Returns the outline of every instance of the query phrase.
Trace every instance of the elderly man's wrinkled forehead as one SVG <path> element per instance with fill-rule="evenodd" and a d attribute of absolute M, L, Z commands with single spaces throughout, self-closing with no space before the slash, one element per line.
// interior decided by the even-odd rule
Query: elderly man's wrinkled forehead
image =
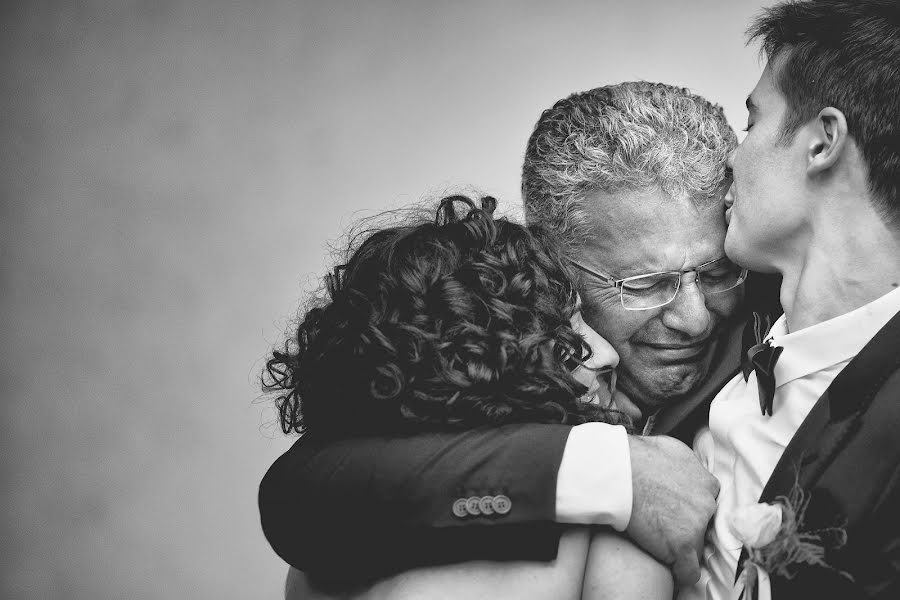
<path fill-rule="evenodd" d="M 623 189 L 610 192 L 598 191 L 588 196 L 585 200 L 586 212 L 595 223 L 604 221 L 640 236 L 651 225 L 655 225 L 661 220 L 668 220 L 673 213 L 683 216 L 684 222 L 706 220 L 720 216 L 723 210 L 723 199 L 727 190 L 723 188 L 718 196 L 690 196 L 686 194 L 671 195 L 658 186 L 649 188 Z"/>
<path fill-rule="evenodd" d="M 617 189 L 612 191 L 598 190 L 586 195 L 581 201 L 585 216 L 595 231 L 615 229 L 624 233 L 640 237 L 653 230 L 666 230 L 694 223 L 717 222 L 723 219 L 723 202 L 728 186 L 724 184 L 716 196 L 678 194 L 672 195 L 659 186 Z M 597 235 L 591 236 L 596 242 Z"/>
<path fill-rule="evenodd" d="M 713 236 L 718 244 L 724 237 L 725 230 L 724 213 L 724 198 L 730 186 L 730 177 L 714 196 L 681 194 L 673 195 L 658 186 L 634 188 L 621 188 L 613 191 L 597 190 L 584 196 L 579 202 L 583 226 L 573 247 L 611 248 L 618 245 L 640 243 L 651 248 L 654 243 L 664 245 L 670 239 L 684 239 L 693 235 Z"/>

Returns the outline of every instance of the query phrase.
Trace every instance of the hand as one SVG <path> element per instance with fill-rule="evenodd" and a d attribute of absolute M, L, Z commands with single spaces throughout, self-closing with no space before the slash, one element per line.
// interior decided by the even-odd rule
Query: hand
<path fill-rule="evenodd" d="M 682 585 L 691 585 L 700 578 L 699 562 L 707 526 L 716 509 L 715 499 L 719 489 L 718 481 L 702 466 L 690 448 L 676 439 L 662 436 L 646 437 L 629 436 L 632 472 L 633 496 L 632 517 L 625 532 L 643 549 L 665 564 L 670 565 L 676 581 Z"/>

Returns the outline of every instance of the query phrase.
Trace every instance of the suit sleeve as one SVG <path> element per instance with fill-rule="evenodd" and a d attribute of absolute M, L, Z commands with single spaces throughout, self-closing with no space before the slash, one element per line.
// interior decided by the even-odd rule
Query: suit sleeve
<path fill-rule="evenodd" d="M 429 433 L 403 437 L 374 437 L 321 441 L 306 435 L 272 465 L 260 485 L 259 502 L 263 531 L 275 551 L 288 563 L 321 581 L 355 579 L 363 581 L 418 566 L 470 560 L 551 560 L 556 554 L 561 528 L 555 522 L 557 473 L 570 430 L 570 426 L 523 424 L 453 433 Z"/>

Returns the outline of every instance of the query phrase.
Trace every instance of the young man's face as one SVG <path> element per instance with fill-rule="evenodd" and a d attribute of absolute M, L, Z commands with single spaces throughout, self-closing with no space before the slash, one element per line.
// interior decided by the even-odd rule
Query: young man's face
<path fill-rule="evenodd" d="M 767 65 L 757 85 L 747 100 L 748 112 L 747 135 L 730 157 L 729 163 L 733 170 L 734 182 L 732 189 L 733 204 L 726 214 L 728 229 L 725 241 L 725 251 L 734 262 L 756 271 L 771 272 L 776 270 L 780 258 L 792 252 L 791 244 L 797 240 L 804 216 L 802 186 L 805 170 L 805 153 L 801 147 L 803 136 L 795 135 L 786 141 L 782 135 L 784 119 L 788 108 L 785 98 L 776 86 L 773 70 L 778 68 L 779 60 Z"/>
<path fill-rule="evenodd" d="M 619 387 L 645 410 L 652 411 L 662 403 L 690 392 L 703 382 L 715 353 L 720 323 L 734 312 L 742 296 L 742 286 L 720 294 L 705 294 L 689 275 L 685 275 L 675 299 L 671 303 L 649 310 L 630 311 L 623 307 L 618 290 L 590 276 L 579 277 L 584 319 L 610 343 L 619 355 Z M 591 207 L 594 235 L 573 257 L 590 268 L 620 278 L 657 272 L 688 269 L 723 256 L 725 225 L 720 203 L 700 210 L 687 200 L 673 200 L 659 190 L 596 192 L 585 203 Z"/>

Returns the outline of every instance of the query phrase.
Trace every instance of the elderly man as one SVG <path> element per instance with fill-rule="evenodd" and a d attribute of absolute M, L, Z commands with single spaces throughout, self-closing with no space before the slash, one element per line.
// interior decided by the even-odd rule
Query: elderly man
<path fill-rule="evenodd" d="M 353 439 L 323 443 L 304 438 L 274 464 L 260 486 L 260 504 L 264 531 L 273 547 L 287 562 L 324 580 L 374 577 L 420 565 L 479 559 L 551 559 L 556 555 L 561 523 L 609 525 L 625 533 L 672 569 L 679 580 L 690 583 L 699 578 L 698 553 L 718 488 L 685 445 L 668 437 L 627 437 L 622 427 L 591 423 L 577 426 L 522 425 L 460 434 L 428 434 L 403 438 Z M 570 96 L 543 113 L 528 144 L 522 179 L 527 219 L 544 223 L 557 232 L 577 273 L 586 319 L 609 340 L 621 357 L 619 384 L 633 404 L 623 397 L 617 401 L 654 433 L 675 433 L 688 441 L 704 422 L 709 399 L 739 370 L 740 308 L 746 273 L 724 257 L 724 196 L 732 181 L 725 160 L 737 142 L 719 107 L 678 87 L 640 82 L 614 85 Z M 480 509 L 485 500 L 502 499 L 503 510 Z"/>
<path fill-rule="evenodd" d="M 527 218 L 551 227 L 566 245 L 573 266 L 578 269 L 586 319 L 612 344 L 620 356 L 619 383 L 626 394 L 637 402 L 649 426 L 660 407 L 674 405 L 701 386 L 721 349 L 723 329 L 742 297 L 743 272 L 726 258 L 722 248 L 725 232 L 721 201 L 730 183 L 725 158 L 737 140 L 718 108 L 684 90 L 660 84 L 638 82 L 600 88 L 563 99 L 542 115 L 528 144 L 523 172 L 523 193 Z"/>

